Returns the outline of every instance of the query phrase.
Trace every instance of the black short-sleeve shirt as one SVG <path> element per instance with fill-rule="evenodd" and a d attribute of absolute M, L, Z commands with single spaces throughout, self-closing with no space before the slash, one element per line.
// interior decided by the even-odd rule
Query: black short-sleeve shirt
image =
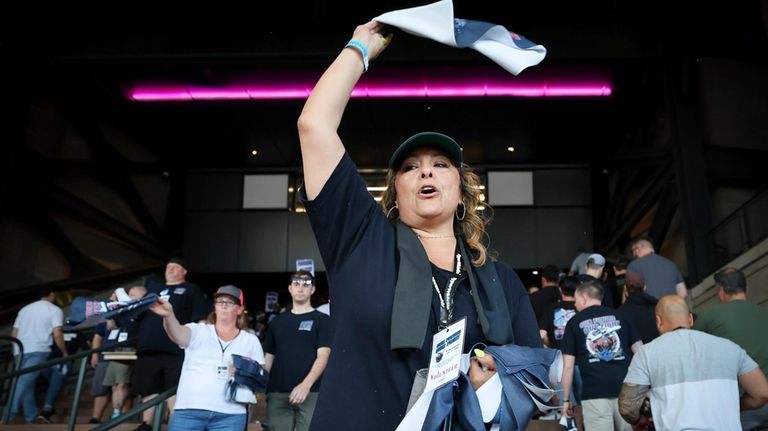
<path fill-rule="evenodd" d="M 614 398 L 618 396 L 624 378 L 632 358 L 631 346 L 640 339 L 634 325 L 616 309 L 596 305 L 587 308 L 578 313 L 569 320 L 560 347 L 564 354 L 575 356 L 583 382 L 582 399 Z"/>
<path fill-rule="evenodd" d="M 318 403 L 310 426 L 314 430 L 394 430 L 404 416 L 415 372 L 428 366 L 429 347 L 437 319 L 434 304 L 423 347 L 418 350 L 390 350 L 390 326 L 397 271 L 397 256 L 395 228 L 385 217 L 379 206 L 368 192 L 351 159 L 345 154 L 316 199 L 304 202 L 327 272 L 333 306 L 331 317 L 334 330 L 331 356 L 322 381 Z M 496 269 L 500 278 L 513 322 L 516 344 L 541 347 L 538 329 L 527 293 L 514 271 L 506 265 L 496 262 Z M 469 289 L 461 286 L 461 294 L 457 293 L 454 320 L 461 319 L 463 313 L 472 314 L 475 310 L 462 304 L 469 297 Z M 477 318 L 468 315 L 467 326 L 477 326 Z M 468 349 L 471 342 L 468 338 L 464 345 Z"/>
<path fill-rule="evenodd" d="M 154 293 L 161 297 L 166 295 L 173 308 L 174 313 L 180 324 L 184 324 L 205 319 L 211 309 L 210 305 L 201 289 L 195 284 L 187 282 L 177 285 L 167 285 L 159 281 L 149 280 L 146 285 L 148 293 Z M 183 350 L 171 341 L 163 327 L 162 317 L 152 312 L 146 311 L 137 318 L 137 352 L 158 351 L 183 356 Z"/>
<path fill-rule="evenodd" d="M 568 322 L 576 313 L 575 305 L 573 301 L 558 301 L 548 305 L 546 309 L 541 315 L 539 319 L 539 327 L 546 331 L 550 343 L 550 347 L 559 349 L 560 345 L 565 333 L 565 329 Z"/>
<path fill-rule="evenodd" d="M 317 349 L 331 346 L 330 317 L 324 313 L 314 310 L 308 313 L 294 314 L 289 311 L 276 316 L 270 324 L 263 346 L 265 352 L 275 356 L 270 375 L 267 392 L 289 392 L 305 378 L 311 369 L 317 356 Z M 316 393 L 319 389 L 321 379 L 318 379 L 309 391 Z"/>

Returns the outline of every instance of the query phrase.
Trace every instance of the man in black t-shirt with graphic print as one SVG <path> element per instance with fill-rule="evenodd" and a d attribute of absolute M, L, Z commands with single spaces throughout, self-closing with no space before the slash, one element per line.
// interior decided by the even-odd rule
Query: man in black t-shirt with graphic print
<path fill-rule="evenodd" d="M 563 353 L 564 365 L 562 383 L 564 394 L 569 394 L 572 385 L 574 365 L 578 365 L 583 382 L 581 401 L 585 428 L 591 430 L 631 430 L 631 426 L 623 420 L 618 410 L 617 398 L 633 354 L 642 344 L 639 335 L 631 322 L 615 309 L 601 306 L 604 293 L 601 285 L 595 282 L 589 281 L 582 284 L 577 288 L 574 296 L 577 313 L 568 323 L 560 346 Z M 565 398 L 563 402 L 563 414 L 573 418 L 572 400 Z"/>
<path fill-rule="evenodd" d="M 301 431 L 308 430 L 317 399 L 321 375 L 325 369 L 330 353 L 331 337 L 330 316 L 313 309 L 310 299 L 315 290 L 314 278 L 310 272 L 300 271 L 291 275 L 288 290 L 291 295 L 293 305 L 290 311 L 277 315 L 270 324 L 263 347 L 265 354 L 265 369 L 271 372 L 267 392 L 267 420 L 263 428 L 272 431 Z"/>
<path fill-rule="evenodd" d="M 564 335 L 566 326 L 568 322 L 576 313 L 574 298 L 575 290 L 581 282 L 575 277 L 570 276 L 564 278 L 560 283 L 559 292 L 562 299 L 549 305 L 539 319 L 540 334 L 545 345 L 549 347 L 559 349 Z"/>

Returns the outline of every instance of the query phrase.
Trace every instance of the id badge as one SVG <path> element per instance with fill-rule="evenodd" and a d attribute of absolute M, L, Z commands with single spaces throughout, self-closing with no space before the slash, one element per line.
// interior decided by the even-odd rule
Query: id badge
<path fill-rule="evenodd" d="M 228 373 L 228 366 L 226 365 L 218 365 L 216 368 L 216 379 L 219 380 L 227 380 L 229 376 Z"/>
<path fill-rule="evenodd" d="M 465 335 L 466 317 L 459 321 L 436 333 L 433 338 L 427 381 L 424 391 L 425 393 L 433 390 L 449 382 L 456 380 L 459 375 Z"/>
<path fill-rule="evenodd" d="M 117 339 L 118 336 L 120 331 L 117 329 L 112 329 L 108 335 L 107 339 L 109 340 L 113 340 Z"/>
<path fill-rule="evenodd" d="M 128 333 L 126 332 L 120 332 L 118 336 L 118 342 L 122 342 L 127 340 L 128 338 Z"/>

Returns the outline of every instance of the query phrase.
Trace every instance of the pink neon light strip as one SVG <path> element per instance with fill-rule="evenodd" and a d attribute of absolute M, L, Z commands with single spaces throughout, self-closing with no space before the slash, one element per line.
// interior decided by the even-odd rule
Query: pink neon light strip
<path fill-rule="evenodd" d="M 460 97 L 603 97 L 612 95 L 612 88 L 606 84 L 571 86 L 550 85 L 537 86 L 463 86 L 428 88 L 430 87 L 416 88 L 409 86 L 367 86 L 363 88 L 355 88 L 352 93 L 352 98 L 423 98 Z M 128 95 L 130 100 L 141 102 L 178 101 L 235 100 L 270 100 L 303 99 L 308 97 L 311 89 L 286 87 L 280 88 L 250 88 L 243 90 L 159 87 L 138 87 Z"/>
<path fill-rule="evenodd" d="M 575 70 L 557 74 L 547 73 L 532 74 L 516 77 L 506 74 L 479 69 L 457 70 L 453 69 L 399 70 L 394 69 L 374 76 L 367 76 L 353 89 L 352 98 L 436 98 L 491 97 L 606 97 L 612 95 L 612 86 L 605 73 L 591 71 Z M 277 73 L 269 75 L 253 75 L 233 80 L 231 84 L 219 87 L 208 87 L 181 83 L 137 84 L 125 92 L 129 100 L 140 102 L 235 100 L 279 100 L 304 99 L 309 96 L 317 77 L 304 74 Z"/>

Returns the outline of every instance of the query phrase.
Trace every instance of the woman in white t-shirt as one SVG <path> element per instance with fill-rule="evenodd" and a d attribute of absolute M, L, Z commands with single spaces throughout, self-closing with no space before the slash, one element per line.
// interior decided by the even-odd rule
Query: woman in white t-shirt
<path fill-rule="evenodd" d="M 263 350 L 257 337 L 246 330 L 242 291 L 234 286 L 228 285 L 219 288 L 214 296 L 215 305 L 205 324 L 193 323 L 181 325 L 176 318 L 171 304 L 161 299 L 150 307 L 152 311 L 163 317 L 163 325 L 171 340 L 185 350 L 185 355 L 172 418 L 169 427 L 170 431 L 179 430 L 244 429 L 247 421 L 246 409 L 245 405 L 225 400 L 225 389 L 229 374 L 232 353 L 252 358 L 263 365 L 264 361 Z"/>

